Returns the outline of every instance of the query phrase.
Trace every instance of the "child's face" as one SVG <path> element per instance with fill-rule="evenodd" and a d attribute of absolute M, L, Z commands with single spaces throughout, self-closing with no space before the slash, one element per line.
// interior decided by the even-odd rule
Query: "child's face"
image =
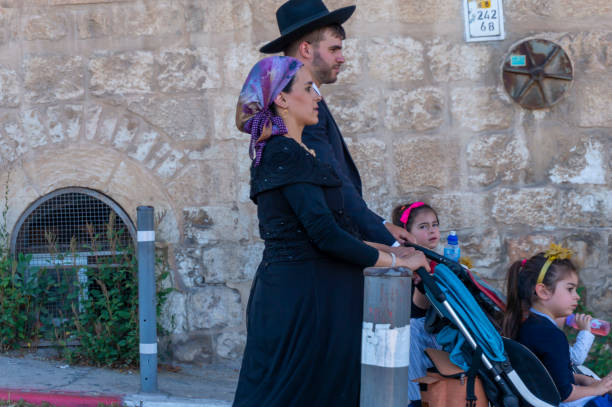
<path fill-rule="evenodd" d="M 440 239 L 440 234 L 438 221 L 434 213 L 429 210 L 422 211 L 417 214 L 414 219 L 411 227 L 410 232 L 415 237 L 417 245 L 423 246 L 429 249 L 434 249 L 438 246 Z"/>
<path fill-rule="evenodd" d="M 554 293 L 548 298 L 544 299 L 540 298 L 540 302 L 542 303 L 553 318 L 560 318 L 565 317 L 573 313 L 577 305 L 580 298 L 576 290 L 578 285 L 578 277 L 575 272 L 571 272 L 563 279 L 559 280 L 556 284 Z"/>

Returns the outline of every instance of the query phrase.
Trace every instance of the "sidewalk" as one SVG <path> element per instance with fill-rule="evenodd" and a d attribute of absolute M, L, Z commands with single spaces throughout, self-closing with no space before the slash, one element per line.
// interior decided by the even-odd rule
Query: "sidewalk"
<path fill-rule="evenodd" d="M 75 407 L 98 406 L 99 403 L 122 403 L 128 406 L 149 407 L 177 407 L 181 406 L 200 407 L 226 407 L 231 405 L 239 371 L 239 363 L 215 364 L 198 366 L 188 365 L 175 365 L 181 368 L 179 372 L 158 371 L 158 394 L 139 394 L 140 382 L 138 371 L 121 371 L 103 368 L 69 366 L 62 361 L 48 360 L 28 354 L 23 357 L 16 357 L 0 355 L 0 400 L 24 400 L 31 403 L 39 403 L 44 400 L 56 406 Z"/>

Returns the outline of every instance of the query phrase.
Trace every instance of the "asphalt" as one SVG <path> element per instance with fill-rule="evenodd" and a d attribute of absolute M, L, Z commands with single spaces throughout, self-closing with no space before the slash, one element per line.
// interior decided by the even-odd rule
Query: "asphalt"
<path fill-rule="evenodd" d="M 115 403 L 121 405 L 143 407 L 223 407 L 230 406 L 238 378 L 239 364 L 234 362 L 194 365 L 188 364 L 160 365 L 157 383 L 158 393 L 140 393 L 140 373 L 137 371 L 67 365 L 65 361 L 45 358 L 38 355 L 26 354 L 22 355 L 0 355 L 0 400 L 16 401 L 20 399 L 35 404 L 45 401 L 55 406 L 72 407 L 84 407 Z"/>

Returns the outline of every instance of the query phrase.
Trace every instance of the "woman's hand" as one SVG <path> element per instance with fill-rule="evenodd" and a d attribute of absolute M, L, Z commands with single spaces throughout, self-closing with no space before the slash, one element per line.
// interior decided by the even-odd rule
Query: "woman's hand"
<path fill-rule="evenodd" d="M 584 330 L 590 332 L 591 332 L 591 326 L 592 316 L 585 314 L 575 314 L 575 319 L 577 326 L 579 330 Z"/>
<path fill-rule="evenodd" d="M 416 240 L 414 236 L 405 229 L 394 224 L 390 222 L 385 222 L 385 226 L 395 239 L 398 243 L 403 244 L 407 242 L 411 243 L 416 244 Z"/>
<path fill-rule="evenodd" d="M 397 258 L 397 266 L 404 267 L 408 268 L 414 271 L 423 266 L 429 273 L 431 270 L 430 265 L 425 255 L 421 252 L 413 249 L 408 251 Z M 411 247 L 406 249 L 412 249 Z"/>

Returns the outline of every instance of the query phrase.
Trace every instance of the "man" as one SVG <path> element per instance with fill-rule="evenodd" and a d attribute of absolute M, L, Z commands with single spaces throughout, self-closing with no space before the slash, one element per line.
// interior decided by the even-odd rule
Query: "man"
<path fill-rule="evenodd" d="M 263 46 L 260 51 L 264 53 L 275 53 L 280 52 L 298 59 L 312 72 L 317 89 L 321 84 L 335 83 L 341 66 L 345 61 L 342 51 L 342 44 L 345 37 L 345 32 L 341 25 L 352 15 L 356 7 L 349 6 L 330 12 L 321 0 L 289 0 L 278 9 L 276 15 L 281 37 Z M 360 176 L 336 123 L 323 98 L 319 104 L 319 123 L 313 126 L 308 126 L 304 129 L 302 141 L 309 147 L 316 151 L 317 158 L 333 167 L 343 182 L 342 191 L 345 204 L 350 216 L 357 224 L 364 240 L 390 246 L 396 246 L 407 241 L 415 242 L 414 238 L 404 229 L 386 221 L 368 208 L 362 196 L 362 186 Z"/>

